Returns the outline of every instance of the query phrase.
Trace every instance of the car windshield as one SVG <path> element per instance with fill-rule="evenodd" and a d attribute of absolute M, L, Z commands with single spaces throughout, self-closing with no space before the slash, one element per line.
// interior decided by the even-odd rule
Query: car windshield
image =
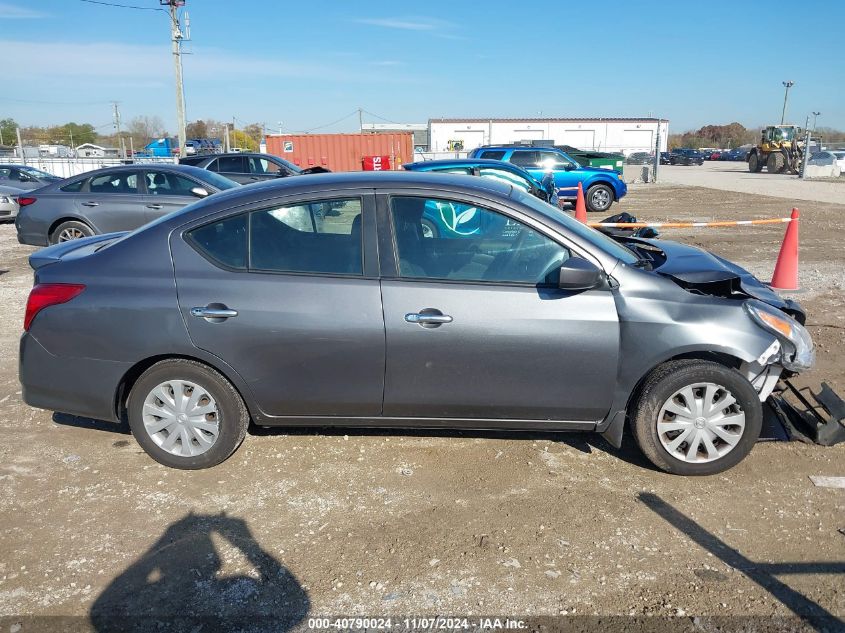
<path fill-rule="evenodd" d="M 833 154 L 837 159 L 845 159 L 845 151 L 834 151 Z"/>
<path fill-rule="evenodd" d="M 234 188 L 240 185 L 236 182 L 231 180 L 214 172 L 208 171 L 204 171 L 201 176 L 202 179 L 219 190 L 225 190 Z"/>
<path fill-rule="evenodd" d="M 640 260 L 633 252 L 606 235 L 578 221 L 558 208 L 547 203 L 518 189 L 513 189 L 513 198 L 547 217 L 564 225 L 571 231 L 601 250 L 627 264 L 635 264 Z"/>

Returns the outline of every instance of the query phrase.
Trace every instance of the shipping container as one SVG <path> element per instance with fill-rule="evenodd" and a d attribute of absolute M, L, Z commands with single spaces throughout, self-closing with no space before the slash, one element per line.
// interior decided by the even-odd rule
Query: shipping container
<path fill-rule="evenodd" d="M 319 166 L 334 171 L 359 171 L 363 169 L 364 158 L 374 156 L 389 156 L 391 169 L 401 169 L 404 163 L 413 161 L 413 132 L 404 133 L 364 134 L 336 134 L 266 135 L 267 152 L 280 157 L 303 168 Z"/>

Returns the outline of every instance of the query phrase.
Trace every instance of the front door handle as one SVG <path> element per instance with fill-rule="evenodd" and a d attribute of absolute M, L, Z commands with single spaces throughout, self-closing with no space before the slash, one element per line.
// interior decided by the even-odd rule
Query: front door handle
<path fill-rule="evenodd" d="M 207 306 L 205 307 L 195 307 L 190 310 L 191 315 L 195 317 L 209 319 L 225 319 L 238 316 L 238 311 L 224 307 L 213 307 Z"/>
<path fill-rule="evenodd" d="M 443 324 L 451 323 L 453 320 L 452 316 L 443 314 L 439 310 L 433 309 L 424 309 L 417 313 L 407 313 L 404 318 L 406 322 L 422 325 L 424 327 L 438 327 Z"/>
<path fill-rule="evenodd" d="M 146 208 L 154 210 L 160 210 L 162 209 L 162 205 L 160 204 L 148 204 L 150 205 L 146 205 Z"/>
<path fill-rule="evenodd" d="M 81 206 L 91 207 L 95 207 L 99 206 L 99 203 L 93 201 L 90 201 L 81 203 L 83 205 Z"/>

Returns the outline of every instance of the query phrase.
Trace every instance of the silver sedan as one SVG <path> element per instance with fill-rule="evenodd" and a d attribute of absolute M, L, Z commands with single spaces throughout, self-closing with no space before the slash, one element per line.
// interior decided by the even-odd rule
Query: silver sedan
<path fill-rule="evenodd" d="M 14 187 L 0 186 L 0 221 L 12 220 L 17 216 L 19 209 L 17 198 L 23 191 Z"/>

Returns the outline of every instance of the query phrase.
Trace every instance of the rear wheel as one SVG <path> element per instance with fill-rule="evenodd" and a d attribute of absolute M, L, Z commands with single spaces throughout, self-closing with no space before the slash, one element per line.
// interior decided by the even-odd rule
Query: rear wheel
<path fill-rule="evenodd" d="M 245 437 L 249 416 L 243 400 L 229 381 L 216 371 L 198 362 L 185 359 L 173 359 L 158 362 L 142 374 L 131 390 L 127 406 L 130 427 L 135 438 L 144 450 L 156 461 L 170 467 L 184 469 L 201 469 L 220 464 L 235 451 Z"/>
<path fill-rule="evenodd" d="M 661 470 L 680 475 L 708 475 L 721 472 L 735 465 L 749 453 L 759 436 L 762 424 L 762 407 L 757 393 L 749 382 L 735 370 L 715 362 L 695 360 L 680 360 L 666 363 L 653 371 L 648 377 L 630 414 L 635 438 L 645 456 Z"/>
<path fill-rule="evenodd" d="M 595 184 L 588 188 L 586 195 L 586 206 L 588 211 L 595 212 L 603 212 L 610 208 L 614 200 L 614 192 L 608 185 L 602 184 Z"/>
<path fill-rule="evenodd" d="M 782 173 L 786 166 L 786 161 L 784 155 L 779 152 L 773 152 L 769 154 L 766 165 L 768 173 Z"/>
<path fill-rule="evenodd" d="M 86 237 L 94 235 L 93 230 L 85 223 L 78 221 L 66 221 L 57 226 L 49 237 L 52 244 L 56 244 Z"/>

